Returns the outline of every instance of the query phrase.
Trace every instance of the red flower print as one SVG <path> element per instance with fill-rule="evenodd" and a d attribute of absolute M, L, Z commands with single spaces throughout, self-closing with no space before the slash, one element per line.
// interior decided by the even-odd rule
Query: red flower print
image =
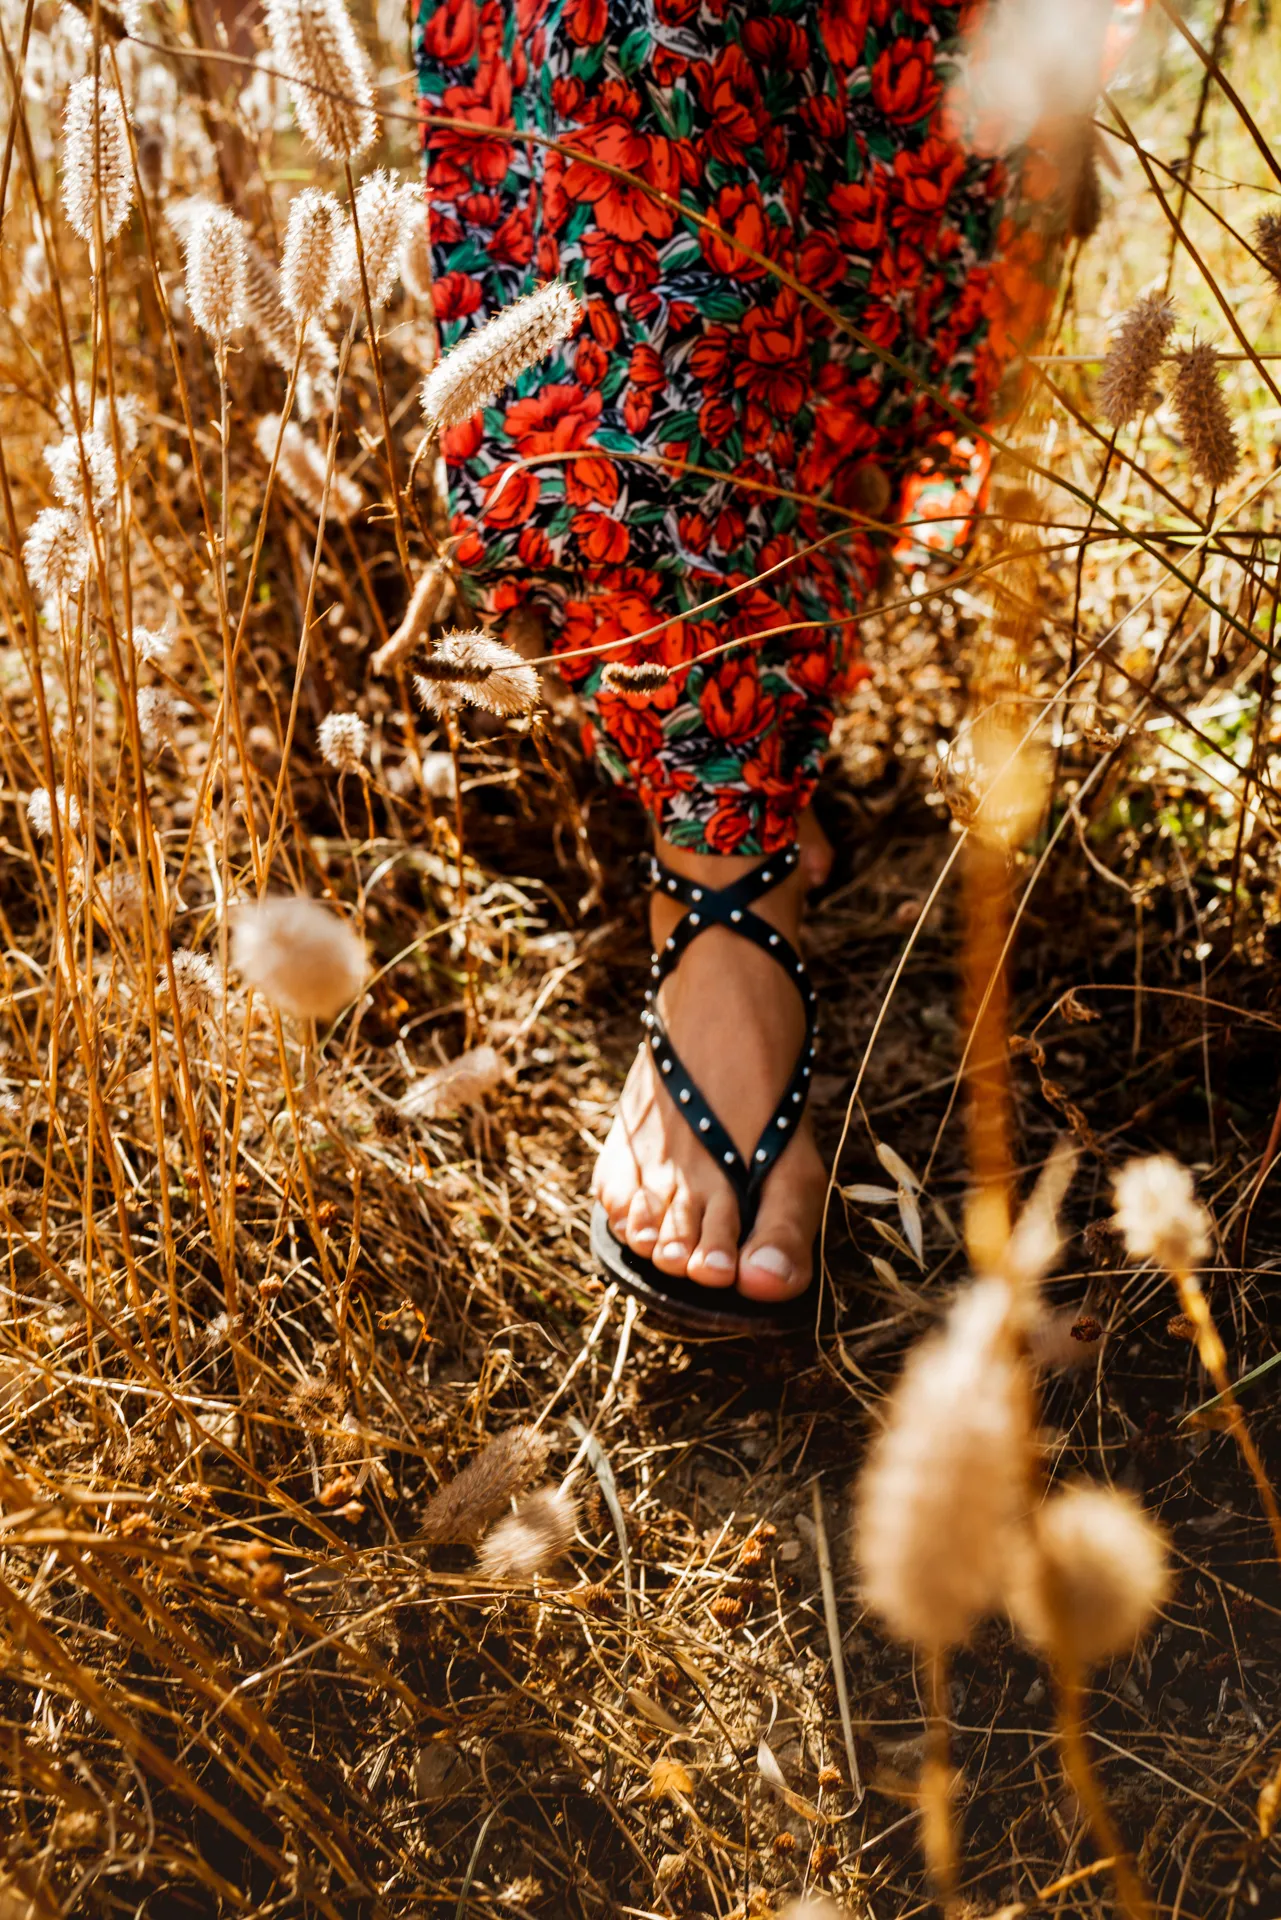
<path fill-rule="evenodd" d="M 508 141 L 447 128 L 429 129 L 428 146 L 434 158 L 432 177 L 435 184 L 438 165 L 442 170 L 442 179 L 449 175 L 495 187 L 503 181 L 509 169 L 512 149 Z M 479 66 L 475 85 L 445 88 L 440 109 L 447 116 L 469 122 L 477 130 L 511 125 L 511 77 L 501 59 Z"/>
<path fill-rule="evenodd" d="M 517 538 L 517 554 L 523 565 L 533 571 L 546 571 L 554 565 L 554 550 L 546 534 L 540 528 L 524 527 Z"/>
<path fill-rule="evenodd" d="M 623 696 L 609 691 L 602 691 L 597 695 L 596 702 L 600 724 L 628 762 L 637 768 L 639 785 L 641 767 L 657 758 L 662 744 L 662 728 L 650 702 L 634 703 Z"/>
<path fill-rule="evenodd" d="M 855 253 L 869 254 L 877 250 L 883 242 L 885 227 L 885 199 L 879 169 L 873 169 L 860 181 L 841 184 L 834 188 L 830 197 L 830 204 L 840 240 Z"/>
<path fill-rule="evenodd" d="M 705 259 L 714 272 L 746 281 L 760 278 L 768 269 L 740 250 L 740 246 L 750 247 L 757 254 L 767 254 L 769 233 L 763 200 L 758 187 L 729 185 L 721 189 L 710 212 L 717 228 L 700 227 L 700 243 Z"/>
<path fill-rule="evenodd" d="M 872 89 L 874 102 L 890 120 L 900 124 L 908 124 L 917 121 L 933 110 L 941 95 L 941 86 L 933 71 L 933 45 L 928 39 L 916 42 L 900 41 L 887 48 L 877 57 L 872 74 Z"/>
<path fill-rule="evenodd" d="M 755 656 L 730 656 L 706 682 L 699 695 L 699 705 L 709 731 L 719 742 L 742 744 L 761 733 L 773 720 L 776 704 L 772 696 L 765 694 L 760 685 L 759 672 Z"/>
<path fill-rule="evenodd" d="M 810 63 L 811 55 L 807 34 L 796 21 L 776 17 L 749 17 L 742 24 L 742 43 L 760 71 L 776 70 L 804 71 Z"/>
<path fill-rule="evenodd" d="M 653 58 L 653 67 L 654 77 L 659 87 L 670 87 L 683 80 L 689 69 L 689 61 L 665 47 L 655 47 Z"/>
<path fill-rule="evenodd" d="M 797 260 L 797 276 L 807 286 L 817 291 L 826 291 L 844 279 L 849 264 L 845 254 L 827 234 L 813 231 L 802 241 Z"/>
<path fill-rule="evenodd" d="M 617 566 L 625 561 L 630 545 L 630 536 L 626 526 L 610 515 L 597 511 L 583 511 L 574 515 L 571 521 L 571 531 L 578 543 L 582 558 L 589 566 Z"/>
<path fill-rule="evenodd" d="M 711 447 L 719 447 L 738 424 L 735 410 L 730 402 L 717 398 L 710 398 L 700 408 L 698 418 L 700 434 Z"/>
<path fill-rule="evenodd" d="M 533 255 L 533 234 L 532 215 L 528 206 L 517 206 L 495 231 L 489 244 L 490 258 L 500 264 L 523 267 L 528 265 Z"/>
<path fill-rule="evenodd" d="M 483 416 L 479 408 L 472 416 L 444 432 L 441 437 L 441 449 L 446 461 L 461 464 L 472 458 L 481 446 L 484 436 Z"/>
<path fill-rule="evenodd" d="M 582 386 L 599 386 L 609 368 L 609 361 L 606 352 L 595 339 L 588 337 L 580 342 L 576 352 L 574 366 L 575 378 Z"/>
<path fill-rule="evenodd" d="M 590 158 L 569 158 L 562 181 L 568 199 L 591 206 L 600 232 L 624 242 L 667 239 L 675 227 L 675 214 L 640 186 L 616 179 L 590 163 L 592 158 L 637 175 L 639 179 L 668 195 L 677 196 L 680 186 L 680 163 L 675 143 L 660 134 L 646 134 L 636 130 L 641 104 L 638 95 L 621 80 L 609 79 L 592 105 L 592 121 L 574 132 L 568 144 Z"/>
<path fill-rule="evenodd" d="M 435 316 L 439 323 L 464 317 L 477 311 L 481 303 L 482 289 L 479 281 L 460 271 L 443 274 L 433 282 L 432 299 Z"/>
<path fill-rule="evenodd" d="M 516 15 L 518 30 L 522 39 L 528 39 L 545 16 L 549 0 L 516 0 Z"/>
<path fill-rule="evenodd" d="M 832 143 L 843 137 L 846 121 L 844 95 L 838 100 L 825 93 L 807 99 L 801 109 L 800 118 L 817 141 Z"/>
<path fill-rule="evenodd" d="M 965 156 L 958 147 L 931 133 L 917 150 L 900 149 L 894 160 L 893 175 L 896 189 L 904 206 L 916 213 L 939 214 L 946 205 L 956 185 L 965 173 Z"/>
<path fill-rule="evenodd" d="M 604 280 L 609 291 L 616 295 L 643 295 L 658 279 L 658 256 L 653 244 L 647 240 L 630 243 L 619 242 L 608 234 L 589 229 L 583 236 L 581 245 L 591 273 Z"/>
<path fill-rule="evenodd" d="M 456 537 L 456 543 L 453 550 L 453 557 L 457 565 L 464 570 L 477 567 L 482 563 L 486 550 L 484 538 L 462 515 L 454 514 L 451 520 L 451 530 Z"/>
<path fill-rule="evenodd" d="M 562 15 L 562 22 L 569 39 L 581 47 L 598 44 L 604 37 L 608 14 L 608 0 L 571 0 Z"/>
<path fill-rule="evenodd" d="M 539 240 L 536 252 L 536 264 L 538 278 L 544 281 L 557 278 L 560 272 L 560 257 L 558 243 L 553 235 L 544 234 Z"/>
<path fill-rule="evenodd" d="M 858 457 L 876 445 L 878 436 L 858 402 L 855 386 L 844 369 L 829 362 L 820 372 L 811 443 L 798 467 L 797 478 L 802 490 L 811 493 L 823 493 L 834 474 L 845 464 L 856 464 Z"/>
<path fill-rule="evenodd" d="M 483 477 L 480 484 L 486 495 L 484 517 L 491 526 L 502 528 L 519 526 L 530 518 L 541 492 L 541 483 L 537 475 L 525 468 L 506 463 Z"/>
<path fill-rule="evenodd" d="M 621 337 L 621 327 L 618 313 L 611 303 L 596 298 L 586 302 L 586 316 L 592 336 L 605 351 L 611 351 L 617 346 Z"/>
<path fill-rule="evenodd" d="M 704 826 L 704 836 L 708 850 L 713 853 L 734 854 L 755 834 L 754 809 L 748 800 L 732 791 L 719 795 L 712 814 Z M 795 837 L 794 820 L 791 838 Z"/>
<path fill-rule="evenodd" d="M 686 25 L 698 14 L 701 0 L 655 0 L 655 15 L 664 26 L 675 27 Z"/>
<path fill-rule="evenodd" d="M 734 383 L 772 415 L 793 416 L 804 403 L 808 382 L 809 347 L 800 298 L 789 288 L 781 287 L 768 305 L 750 309 L 742 321 L 742 339 L 747 354 L 734 369 Z"/>
<path fill-rule="evenodd" d="M 628 431 L 635 436 L 642 435 L 652 416 L 655 396 L 648 390 L 629 387 L 624 396 L 622 408 L 623 418 Z"/>
<path fill-rule="evenodd" d="M 457 210 L 463 221 L 470 225 L 489 227 L 496 227 L 502 216 L 502 200 L 499 194 L 493 192 L 468 194 L 457 202 Z"/>
<path fill-rule="evenodd" d="M 682 545 L 689 551 L 700 556 L 706 552 L 711 536 L 711 528 L 709 522 L 698 512 L 690 512 L 678 516 L 678 532 Z"/>
<path fill-rule="evenodd" d="M 629 378 L 633 385 L 659 392 L 665 389 L 668 379 L 667 371 L 661 357 L 651 345 L 643 341 L 636 344 L 629 360 L 628 369 Z"/>
<path fill-rule="evenodd" d="M 872 0 L 826 0 L 820 11 L 820 32 L 829 57 L 835 65 L 854 70 L 862 63 Z"/>
<path fill-rule="evenodd" d="M 703 337 L 694 347 L 689 358 L 690 370 L 705 390 L 718 388 L 725 383 L 730 364 L 731 334 L 725 326 L 715 323 L 706 328 Z"/>
<path fill-rule="evenodd" d="M 711 66 L 701 62 L 694 67 L 694 76 L 704 108 L 712 123 L 706 134 L 707 149 L 716 159 L 727 165 L 741 164 L 746 150 L 760 137 L 763 121 L 763 107 L 759 87 L 750 63 L 742 48 L 731 44 L 720 52 Z"/>
<path fill-rule="evenodd" d="M 586 390 L 578 385 L 547 385 L 528 397 L 515 400 L 507 408 L 503 423 L 504 433 L 515 445 L 521 456 L 528 457 L 582 447 L 590 441 L 603 404 L 599 393 Z"/>
<path fill-rule="evenodd" d="M 424 51 L 445 65 L 456 66 L 468 61 L 476 51 L 478 23 L 474 0 L 443 0 L 426 24 L 423 34 Z"/>

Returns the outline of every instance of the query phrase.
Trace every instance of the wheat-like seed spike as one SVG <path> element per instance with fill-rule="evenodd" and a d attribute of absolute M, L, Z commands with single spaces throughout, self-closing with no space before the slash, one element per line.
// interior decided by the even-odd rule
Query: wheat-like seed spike
<path fill-rule="evenodd" d="M 373 142 L 378 129 L 370 64 L 341 0 L 267 0 L 265 15 L 275 67 L 287 77 L 300 129 L 320 154 L 333 161 L 353 161 Z"/>
<path fill-rule="evenodd" d="M 427 1505 L 419 1534 L 422 1542 L 474 1544 L 519 1493 L 544 1470 L 552 1443 L 546 1432 L 525 1424 L 509 1430 L 488 1443 Z"/>
<path fill-rule="evenodd" d="M 1272 279 L 1281 291 L 1281 215 L 1273 213 L 1264 213 L 1256 219 L 1253 231 L 1255 249 Z"/>
<path fill-rule="evenodd" d="M 1116 1205 L 1114 1224 L 1121 1235 L 1129 1258 L 1137 1262 L 1152 1260 L 1168 1271 L 1185 1274 L 1207 1258 L 1211 1243 L 1209 1216 L 1197 1199 L 1191 1173 L 1169 1154 L 1132 1159 L 1123 1166 L 1113 1182 Z"/>
<path fill-rule="evenodd" d="M 114 451 L 106 436 L 99 429 L 85 430 L 82 437 L 70 432 L 60 443 L 45 449 L 44 457 L 49 467 L 55 492 L 66 507 L 86 512 L 91 508 L 101 514 L 114 498 L 117 474 Z M 90 483 L 90 497 L 86 499 L 83 477 L 87 469 Z"/>
<path fill-rule="evenodd" d="M 23 559 L 33 592 L 43 598 L 59 601 L 75 593 L 86 578 L 90 556 L 82 525 L 81 516 L 64 508 L 46 508 L 35 519 L 23 547 Z"/>
<path fill-rule="evenodd" d="M 291 202 L 282 256 L 280 286 L 283 302 L 296 323 L 303 324 L 326 311 L 336 300 L 340 280 L 345 221 L 341 207 L 331 194 L 309 187 Z"/>
<path fill-rule="evenodd" d="M 549 1487 L 537 1488 L 520 1500 L 514 1512 L 498 1520 L 485 1537 L 478 1552 L 478 1571 L 484 1578 L 526 1581 L 549 1568 L 568 1551 L 573 1542 L 578 1523 L 577 1502 L 569 1486 Z"/>
<path fill-rule="evenodd" d="M 55 805 L 63 831 L 78 832 L 81 818 L 80 807 L 74 795 L 69 795 L 64 787 L 59 785 L 52 796 L 46 788 L 35 789 L 27 798 L 26 813 L 31 828 L 39 837 L 51 837 Z"/>
<path fill-rule="evenodd" d="M 1087 1667 L 1130 1650 L 1170 1593 L 1165 1535 L 1133 1497 L 1117 1489 L 1081 1482 L 1052 1494 L 1032 1518 L 1031 1534 L 1012 1558 L 1006 1605 L 1019 1632 L 1034 1647 L 1053 1654 L 1065 1645 L 1075 1661 Z"/>
<path fill-rule="evenodd" d="M 399 268 L 402 245 L 410 220 L 421 204 L 418 192 L 386 170 L 379 170 L 364 178 L 357 191 L 355 204 L 371 307 L 377 313 L 390 298 Z M 350 225 L 344 235 L 341 280 L 343 295 L 357 305 L 363 299 L 355 239 L 355 225 Z"/>
<path fill-rule="evenodd" d="M 439 616 L 452 587 L 450 576 L 443 566 L 433 563 L 428 566 L 415 584 L 406 612 L 399 626 L 373 658 L 371 664 L 374 673 L 384 673 L 414 648 L 426 635 L 430 627 Z"/>
<path fill-rule="evenodd" d="M 139 689 L 136 703 L 141 738 L 144 748 L 153 752 L 175 741 L 178 724 L 177 704 L 165 688 L 151 686 Z"/>
<path fill-rule="evenodd" d="M 324 451 L 290 420 L 285 427 L 277 470 L 282 481 L 298 500 L 318 514 L 321 506 L 326 461 Z M 330 483 L 326 515 L 349 520 L 364 506 L 364 499 L 357 484 L 335 467 Z M 280 425 L 279 415 L 264 415 L 259 419 L 255 432 L 256 443 L 263 460 L 270 465 Z"/>
<path fill-rule="evenodd" d="M 414 300 L 424 302 L 430 299 L 432 286 L 430 228 L 427 208 L 419 198 L 416 216 L 408 221 L 401 252 L 400 273 L 404 288 Z"/>
<path fill-rule="evenodd" d="M 538 675 L 513 648 L 481 631 L 447 633 L 424 663 L 417 679 L 429 685 L 457 685 L 459 696 L 499 717 L 509 718 L 534 712 L 541 693 Z"/>
<path fill-rule="evenodd" d="M 208 956 L 195 950 L 175 949 L 171 955 L 178 1008 L 185 1020 L 203 1020 L 211 1014 L 224 995 L 224 983 L 220 970 Z M 162 968 L 157 980 L 157 989 L 163 997 L 168 992 L 168 975 Z"/>
<path fill-rule="evenodd" d="M 1219 354 L 1205 342 L 1195 343 L 1178 356 L 1178 369 L 1170 397 L 1194 472 L 1218 491 L 1234 477 L 1242 458 L 1221 384 Z"/>
<path fill-rule="evenodd" d="M 1115 430 L 1124 427 L 1150 403 L 1154 381 L 1175 322 L 1174 302 L 1155 292 L 1139 300 L 1124 319 L 1104 361 L 1096 388 L 1101 413 Z"/>
<path fill-rule="evenodd" d="M 244 317 L 246 302 L 246 233 L 242 222 L 226 208 L 210 207 L 204 210 L 189 228 L 186 258 L 186 288 L 188 308 L 194 323 L 219 346 L 224 345 Z"/>
<path fill-rule="evenodd" d="M 583 309 L 568 285 L 555 280 L 519 300 L 470 333 L 432 368 L 422 387 L 422 405 L 431 431 L 442 432 L 470 417 L 479 408 L 490 403 L 503 388 L 541 360 L 573 331 Z"/>
<path fill-rule="evenodd" d="M 368 726 L 358 714 L 333 712 L 325 717 L 318 728 L 318 744 L 325 763 L 339 773 L 354 773 L 361 769 L 368 741 Z"/>
<path fill-rule="evenodd" d="M 287 372 L 292 370 L 297 350 L 296 325 L 281 295 L 280 277 L 266 253 L 252 241 L 246 243 L 246 282 L 245 293 L 247 318 L 260 342 L 275 362 Z M 311 321 L 305 329 L 300 373 L 327 390 L 331 388 L 330 376 L 336 364 L 336 350 L 318 321 Z"/>
<path fill-rule="evenodd" d="M 479 1102 L 502 1083 L 509 1069 L 493 1046 L 485 1045 L 468 1050 L 454 1060 L 432 1070 L 410 1083 L 399 1103 L 399 1112 L 407 1119 L 439 1120 Z"/>
<path fill-rule="evenodd" d="M 132 208 L 134 181 L 127 123 L 119 94 L 97 83 L 92 75 L 75 82 L 68 93 L 64 117 L 63 171 L 63 199 L 68 221 L 86 243 L 94 239 L 94 197 L 100 202 L 104 241 L 110 241 L 124 225 Z M 97 104 L 97 139 L 95 143 L 95 100 Z M 95 144 L 98 163 L 95 177 Z"/>
<path fill-rule="evenodd" d="M 667 684 L 670 679 L 670 670 L 659 662 L 643 662 L 632 664 L 610 661 L 602 671 L 601 686 L 610 692 L 641 693 L 655 690 Z"/>

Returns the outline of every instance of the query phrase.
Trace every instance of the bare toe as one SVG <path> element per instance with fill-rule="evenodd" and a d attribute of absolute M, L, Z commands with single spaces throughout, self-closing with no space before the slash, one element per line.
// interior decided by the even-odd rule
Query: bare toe
<path fill-rule="evenodd" d="M 701 1237 L 688 1263 L 688 1276 L 702 1285 L 710 1287 L 728 1287 L 734 1283 L 737 1266 L 738 1213 L 733 1197 L 726 1193 L 714 1195 L 709 1201 L 703 1216 Z"/>
<path fill-rule="evenodd" d="M 691 1253 L 698 1243 L 702 1228 L 703 1201 L 682 1184 L 677 1186 L 660 1226 L 653 1263 L 664 1273 L 675 1276 L 685 1276 Z"/>
<path fill-rule="evenodd" d="M 751 1235 L 739 1255 L 737 1284 L 746 1297 L 764 1301 L 787 1300 L 805 1289 L 812 1275 L 813 1241 L 822 1204 L 821 1170 L 804 1164 L 814 1152 L 811 1142 L 798 1139 L 766 1183 L 760 1212 Z"/>
<path fill-rule="evenodd" d="M 658 1235 L 658 1228 L 666 1208 L 664 1201 L 642 1186 L 634 1193 L 627 1212 L 624 1234 L 628 1244 L 634 1252 L 645 1257 L 651 1257 Z"/>

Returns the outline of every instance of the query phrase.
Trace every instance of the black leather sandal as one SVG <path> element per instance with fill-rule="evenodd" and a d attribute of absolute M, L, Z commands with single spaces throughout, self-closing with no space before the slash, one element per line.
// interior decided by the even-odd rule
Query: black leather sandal
<path fill-rule="evenodd" d="M 752 1232 L 765 1180 L 799 1124 L 810 1090 L 816 1034 L 816 996 L 806 968 L 790 941 L 750 909 L 753 903 L 796 870 L 800 852 L 794 846 L 724 888 L 710 888 L 674 874 L 653 858 L 653 885 L 689 909 L 660 953 L 654 953 L 643 1021 L 652 1053 L 677 1108 L 733 1188 L 740 1212 L 740 1246 Z M 658 1012 L 658 992 L 694 940 L 714 925 L 749 940 L 779 964 L 801 996 L 807 1028 L 794 1070 L 747 1163 L 685 1068 Z M 760 1335 L 800 1329 L 814 1322 L 812 1288 L 785 1302 L 755 1302 L 733 1288 L 704 1287 L 686 1277 L 671 1277 L 617 1239 L 599 1202 L 592 1214 L 591 1243 L 594 1256 L 611 1278 L 667 1319 L 692 1332 Z"/>

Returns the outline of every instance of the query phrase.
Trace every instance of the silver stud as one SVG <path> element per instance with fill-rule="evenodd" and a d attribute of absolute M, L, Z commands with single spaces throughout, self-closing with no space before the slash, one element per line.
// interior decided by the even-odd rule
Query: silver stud
<path fill-rule="evenodd" d="M 688 1088 L 682 1088 L 679 1092 L 679 1099 L 682 1104 L 687 1104 L 690 1099 L 690 1092 Z"/>
<path fill-rule="evenodd" d="M 660 1042 L 659 1037 L 656 1032 L 651 1038 L 651 1046 L 655 1049 L 659 1048 Z"/>
<path fill-rule="evenodd" d="M 703 894 L 703 889 L 696 887 L 692 891 L 691 898 L 694 903 L 702 902 Z"/>
<path fill-rule="evenodd" d="M 651 977 L 657 980 L 660 976 L 660 970 L 657 964 L 654 964 L 651 969 Z"/>
<path fill-rule="evenodd" d="M 770 883 L 773 877 L 771 873 L 767 870 L 762 875 L 763 882 Z"/>
<path fill-rule="evenodd" d="M 669 1074 L 672 1070 L 672 1063 L 670 1059 L 664 1059 L 662 1062 L 662 1070 L 664 1074 Z"/>
<path fill-rule="evenodd" d="M 770 934 L 768 944 L 772 947 L 776 947 L 779 943 L 779 936 L 776 934 Z"/>
<path fill-rule="evenodd" d="M 691 911 L 688 916 L 689 925 L 698 926 L 701 922 L 701 916 L 696 912 Z"/>
<path fill-rule="evenodd" d="M 767 1157 L 765 1149 L 757 1149 L 755 1156 L 756 1162 L 763 1162 Z"/>
<path fill-rule="evenodd" d="M 673 948 L 675 943 L 674 936 L 669 936 L 666 942 L 666 950 L 670 950 Z"/>
<path fill-rule="evenodd" d="M 676 892 L 677 881 L 673 878 L 669 878 L 666 883 L 668 892 Z"/>
<path fill-rule="evenodd" d="M 710 1120 L 704 1116 L 698 1123 L 698 1128 L 700 1132 L 707 1132 L 710 1128 Z"/>
<path fill-rule="evenodd" d="M 731 911 L 730 918 L 732 922 L 736 924 L 741 922 L 743 916 L 741 910 L 735 909 Z"/>
<path fill-rule="evenodd" d="M 780 1116 L 777 1122 L 777 1125 L 780 1130 L 786 1130 L 788 1124 L 788 1119 L 784 1116 Z"/>
<path fill-rule="evenodd" d="M 723 1157 L 724 1163 L 728 1165 L 733 1164 L 734 1156 L 732 1152 L 726 1152 Z"/>
<path fill-rule="evenodd" d="M 792 1100 L 793 1104 L 797 1104 L 801 1102 L 802 1096 L 799 1090 L 792 1094 Z"/>

